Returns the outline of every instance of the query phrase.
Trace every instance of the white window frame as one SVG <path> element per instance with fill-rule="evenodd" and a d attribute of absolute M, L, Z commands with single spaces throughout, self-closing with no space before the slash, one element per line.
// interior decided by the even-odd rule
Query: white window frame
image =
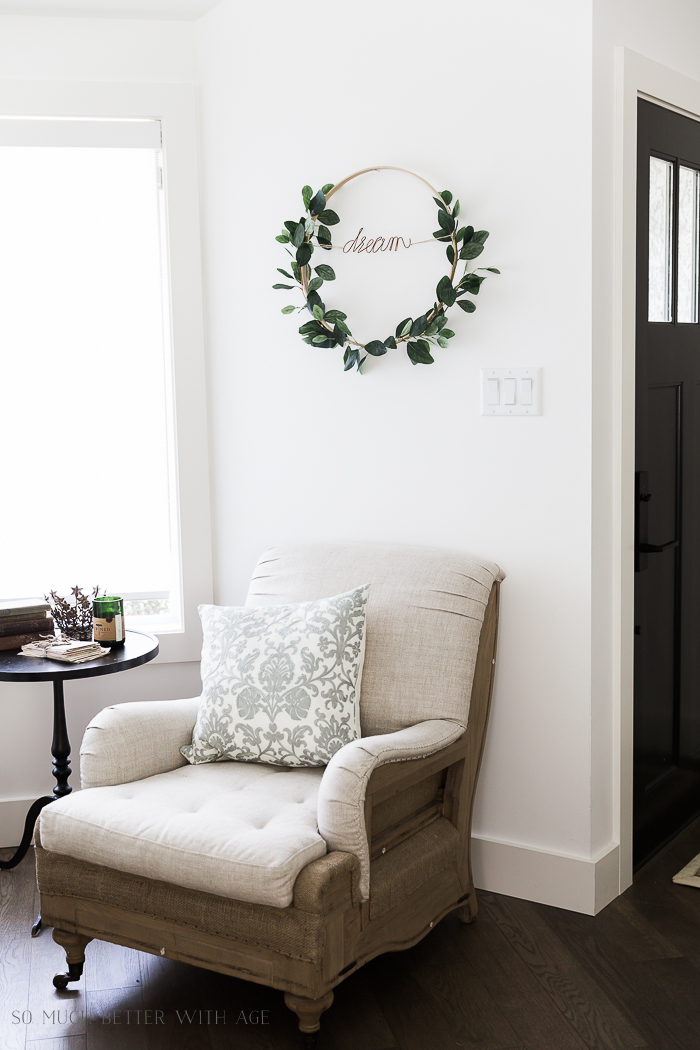
<path fill-rule="evenodd" d="M 162 157 L 167 208 L 171 296 L 176 446 L 178 469 L 184 631 L 159 634 L 160 662 L 199 661 L 201 650 L 201 633 L 197 605 L 213 601 L 211 531 L 199 205 L 197 115 L 196 87 L 189 84 L 133 84 L 84 82 L 0 81 L 0 115 L 10 116 L 155 118 L 161 121 L 163 141 Z"/>

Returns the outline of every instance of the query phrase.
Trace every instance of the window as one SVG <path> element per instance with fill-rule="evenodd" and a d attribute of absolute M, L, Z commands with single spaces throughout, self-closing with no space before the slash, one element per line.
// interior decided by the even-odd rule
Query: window
<path fill-rule="evenodd" d="M 675 293 L 675 318 L 680 324 L 698 322 L 698 291 L 700 236 L 700 172 L 679 162 L 651 156 L 649 174 L 649 291 L 648 320 L 652 322 L 673 322 Z M 674 240 L 677 257 L 674 282 Z M 677 235 L 673 230 L 677 223 Z"/>
<path fill-rule="evenodd" d="M 129 627 L 158 632 L 166 659 L 198 659 L 199 643 L 196 603 L 211 600 L 211 578 L 195 159 L 188 152 L 194 144 L 194 97 L 173 107 L 167 119 L 145 100 L 123 117 L 124 102 L 109 101 L 105 116 L 76 117 L 74 101 L 67 111 L 0 119 L 0 441 L 5 453 L 0 541 L 0 598 L 35 597 L 53 588 L 64 594 L 76 583 L 87 589 L 97 584 L 125 597 Z M 52 86 L 69 94 L 82 90 L 80 85 Z M 102 95 L 119 92 L 119 85 L 102 85 Z M 156 89 L 182 95 L 186 85 Z M 94 114 L 95 94 L 85 91 L 87 103 Z"/>

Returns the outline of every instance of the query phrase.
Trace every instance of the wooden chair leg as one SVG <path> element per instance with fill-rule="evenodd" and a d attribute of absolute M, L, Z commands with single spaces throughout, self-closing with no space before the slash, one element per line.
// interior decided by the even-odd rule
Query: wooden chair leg
<path fill-rule="evenodd" d="M 64 948 L 66 953 L 67 973 L 56 973 L 53 979 L 53 986 L 58 989 L 65 989 L 70 981 L 78 981 L 82 975 L 85 958 L 85 948 L 92 938 L 83 935 L 54 928 L 52 934 L 54 941 Z"/>
<path fill-rule="evenodd" d="M 286 1005 L 299 1017 L 299 1028 L 302 1033 L 308 1036 L 312 1036 L 320 1030 L 320 1015 L 331 1006 L 334 996 L 330 990 L 327 994 L 315 1000 L 299 996 L 293 993 L 286 992 L 284 998 Z"/>
<path fill-rule="evenodd" d="M 478 905 L 474 889 L 472 889 L 469 895 L 467 902 L 457 910 L 457 914 L 460 921 L 465 924 L 469 924 L 477 917 L 478 909 Z"/>

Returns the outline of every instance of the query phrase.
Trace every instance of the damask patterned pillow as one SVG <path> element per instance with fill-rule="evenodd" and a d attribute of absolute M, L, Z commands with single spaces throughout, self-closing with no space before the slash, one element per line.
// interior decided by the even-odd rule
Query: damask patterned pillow
<path fill-rule="evenodd" d="M 359 696 L 365 649 L 365 617 L 369 584 L 331 598 L 291 605 L 258 608 L 199 606 L 204 636 L 201 667 L 203 690 L 191 744 L 179 749 L 191 764 L 228 760 L 295 766 L 319 766 L 327 764 L 337 749 L 360 737 Z"/>

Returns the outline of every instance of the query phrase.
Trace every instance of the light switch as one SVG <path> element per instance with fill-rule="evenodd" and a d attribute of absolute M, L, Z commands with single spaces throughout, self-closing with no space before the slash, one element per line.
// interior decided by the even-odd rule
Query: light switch
<path fill-rule="evenodd" d="M 481 411 L 483 415 L 502 416 L 541 416 L 541 402 L 542 369 L 538 367 L 511 366 L 503 368 L 481 368 Z"/>

